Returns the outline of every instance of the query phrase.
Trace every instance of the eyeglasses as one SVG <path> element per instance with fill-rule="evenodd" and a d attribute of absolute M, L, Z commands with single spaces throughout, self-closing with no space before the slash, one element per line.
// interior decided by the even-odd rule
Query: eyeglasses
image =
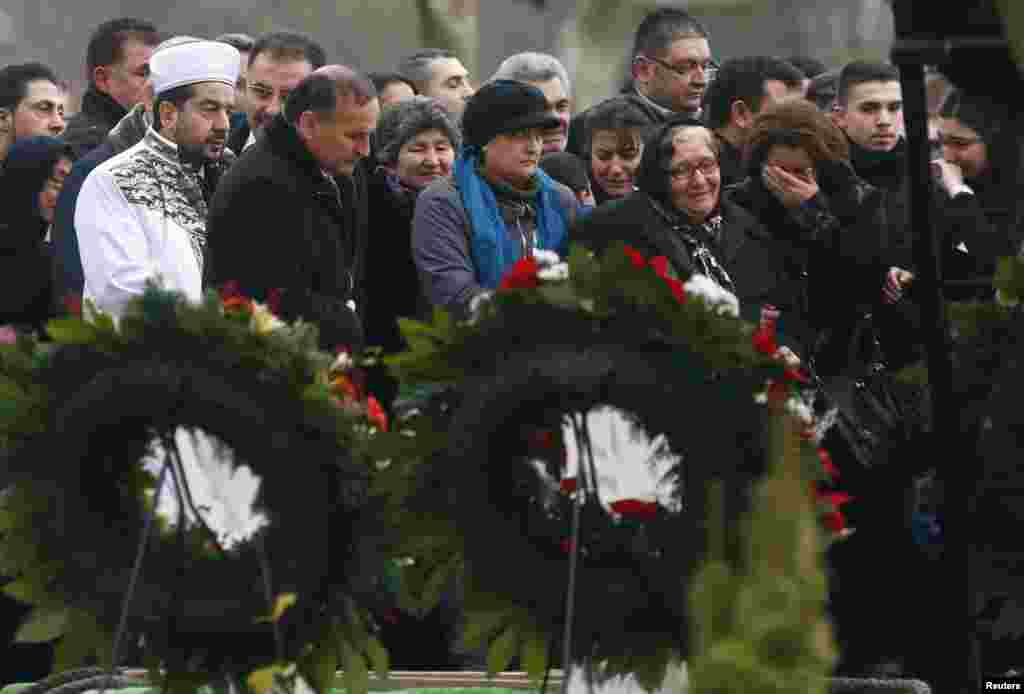
<path fill-rule="evenodd" d="M 660 59 L 644 55 L 638 55 L 637 58 L 643 60 L 656 64 L 681 77 L 686 77 L 693 73 L 699 69 L 703 71 L 707 82 L 713 81 L 718 72 L 719 66 L 714 60 L 698 61 L 688 60 L 677 66 L 674 66 Z"/>
<path fill-rule="evenodd" d="M 693 178 L 695 173 L 698 171 L 706 177 L 710 176 L 719 170 L 719 164 L 717 160 L 711 159 L 706 159 L 695 164 L 682 164 L 675 168 L 670 170 L 669 174 L 672 179 L 678 181 L 687 181 Z"/>

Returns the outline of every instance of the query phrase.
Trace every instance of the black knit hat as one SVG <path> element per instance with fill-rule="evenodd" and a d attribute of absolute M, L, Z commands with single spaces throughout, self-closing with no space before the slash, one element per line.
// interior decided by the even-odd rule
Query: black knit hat
<path fill-rule="evenodd" d="M 462 127 L 466 145 L 483 147 L 497 135 L 530 128 L 554 128 L 560 125 L 559 119 L 550 113 L 543 93 L 535 87 L 521 82 L 510 80 L 496 80 L 485 85 L 470 98 L 463 113 Z"/>

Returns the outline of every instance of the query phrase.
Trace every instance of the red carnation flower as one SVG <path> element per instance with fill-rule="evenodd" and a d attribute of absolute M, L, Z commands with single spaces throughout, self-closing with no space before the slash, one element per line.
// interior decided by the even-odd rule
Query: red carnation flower
<path fill-rule="evenodd" d="M 565 478 L 560 481 L 560 491 L 565 494 L 570 495 L 576 492 L 578 484 L 577 479 L 573 477 L 574 478 Z"/>
<path fill-rule="evenodd" d="M 843 505 L 851 501 L 853 497 L 847 493 L 838 491 L 833 491 L 829 492 L 819 492 L 818 497 L 820 500 L 830 504 L 832 508 L 837 510 Z"/>
<path fill-rule="evenodd" d="M 769 356 L 774 356 L 778 349 L 775 332 L 774 325 L 770 324 L 762 324 L 754 333 L 752 339 L 753 345 L 756 351 Z"/>
<path fill-rule="evenodd" d="M 829 530 L 835 533 L 839 533 L 846 529 L 847 526 L 845 517 L 840 511 L 836 510 L 823 514 L 822 519 L 823 525 Z"/>
<path fill-rule="evenodd" d="M 502 289 L 529 289 L 538 287 L 540 283 L 538 276 L 539 267 L 536 260 L 531 256 L 520 258 L 502 279 L 499 288 Z"/>
<path fill-rule="evenodd" d="M 631 246 L 627 245 L 623 249 L 625 254 L 629 257 L 634 267 L 643 268 L 647 265 L 647 263 L 643 255 L 636 249 Z"/>
<path fill-rule="evenodd" d="M 64 307 L 68 314 L 72 316 L 78 317 L 82 316 L 83 308 L 83 304 L 81 296 L 76 293 L 69 293 L 64 297 L 63 302 Z"/>
<path fill-rule="evenodd" d="M 251 300 L 242 296 L 231 296 L 223 301 L 223 305 L 226 312 L 234 312 L 251 313 L 253 309 L 253 304 Z"/>
<path fill-rule="evenodd" d="M 839 476 L 839 470 L 834 464 L 828 451 L 822 448 L 818 448 L 818 455 L 823 467 L 831 480 L 836 480 Z"/>
<path fill-rule="evenodd" d="M 686 296 L 684 284 L 678 279 L 670 277 L 663 278 L 671 290 L 675 298 L 680 304 L 685 303 Z"/>
<path fill-rule="evenodd" d="M 624 499 L 613 502 L 611 506 L 612 511 L 620 515 L 637 519 L 643 521 L 651 520 L 657 516 L 659 507 L 658 502 L 645 501 L 637 499 Z"/>
<path fill-rule="evenodd" d="M 659 277 L 664 278 L 668 278 L 668 260 L 666 256 L 656 256 L 650 259 L 649 263 Z"/>
<path fill-rule="evenodd" d="M 369 420 L 379 428 L 382 432 L 388 432 L 388 422 L 386 414 L 379 402 L 374 396 L 370 395 L 367 399 L 367 415 Z"/>

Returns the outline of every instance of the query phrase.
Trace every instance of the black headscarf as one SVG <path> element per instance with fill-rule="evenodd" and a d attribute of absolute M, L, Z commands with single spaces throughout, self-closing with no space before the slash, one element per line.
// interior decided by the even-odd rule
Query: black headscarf
<path fill-rule="evenodd" d="M 40 136 L 20 140 L 11 147 L 0 171 L 0 198 L 5 202 L 0 209 L 0 325 L 9 323 L 39 330 L 53 314 L 51 303 L 51 260 L 44 238 L 48 226 L 39 211 L 39 194 L 52 174 L 54 165 L 62 158 L 73 159 L 73 151 L 70 145 L 51 137 Z"/>
<path fill-rule="evenodd" d="M 39 243 L 46 233 L 47 225 L 40 213 L 38 201 L 39 194 L 52 174 L 54 166 L 60 159 L 65 158 L 73 161 L 73 151 L 70 145 L 56 138 L 45 136 L 37 136 L 18 140 L 10 149 L 0 171 L 0 188 L 5 203 L 0 214 L 0 226 L 5 230 L 0 236 L 0 247 L 10 249 L 31 247 Z"/>

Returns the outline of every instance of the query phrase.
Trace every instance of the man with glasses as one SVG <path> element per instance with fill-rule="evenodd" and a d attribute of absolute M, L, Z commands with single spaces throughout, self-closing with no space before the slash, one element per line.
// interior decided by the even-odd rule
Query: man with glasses
<path fill-rule="evenodd" d="M 631 58 L 631 79 L 623 93 L 632 97 L 654 123 L 661 123 L 677 117 L 699 117 L 705 91 L 714 77 L 718 65 L 711 57 L 708 32 L 699 21 L 684 11 L 676 8 L 660 8 L 647 15 L 636 30 Z M 579 155 L 583 155 L 585 116 L 585 112 L 572 120 L 567 150 Z"/>
<path fill-rule="evenodd" d="M 68 122 L 64 138 L 73 148 L 78 159 L 103 142 L 109 132 L 134 106 L 142 101 L 149 74 L 148 62 L 160 38 L 155 26 L 148 22 L 132 18 L 120 18 L 103 23 L 95 31 L 89 41 L 86 58 L 89 86 L 82 98 L 81 108 Z"/>
<path fill-rule="evenodd" d="M 228 141 L 228 147 L 235 153 L 239 155 L 254 143 L 264 127 L 283 111 L 284 104 L 292 90 L 307 76 L 324 65 L 326 61 L 324 49 L 305 35 L 286 32 L 276 32 L 262 36 L 255 42 L 249 55 L 246 76 L 246 86 L 243 103 L 246 109 L 247 118 L 244 124 L 234 126 Z"/>
<path fill-rule="evenodd" d="M 39 135 L 58 137 L 65 129 L 64 113 L 66 93 L 54 72 L 47 66 L 34 62 L 7 66 L 0 70 L 0 165 L 4 160 L 11 146 L 18 140 Z"/>

